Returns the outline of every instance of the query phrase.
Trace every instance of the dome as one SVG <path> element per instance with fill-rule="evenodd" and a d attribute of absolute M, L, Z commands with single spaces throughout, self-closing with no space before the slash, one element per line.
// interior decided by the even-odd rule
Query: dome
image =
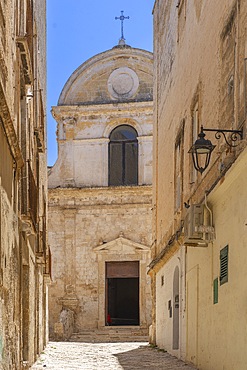
<path fill-rule="evenodd" d="M 153 97 L 152 89 L 153 81 L 153 56 L 150 52 L 140 49 L 130 47 L 126 45 L 119 45 L 112 49 L 96 55 L 78 67 L 74 73 L 70 77 L 63 88 L 57 105 L 78 105 L 101 104 L 105 104 L 117 102 L 146 101 L 152 101 Z"/>

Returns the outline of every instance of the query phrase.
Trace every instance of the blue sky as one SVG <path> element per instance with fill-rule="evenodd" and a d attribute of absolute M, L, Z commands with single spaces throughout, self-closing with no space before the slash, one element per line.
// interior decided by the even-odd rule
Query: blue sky
<path fill-rule="evenodd" d="M 121 34 L 121 24 L 119 20 L 115 20 L 115 16 L 119 17 L 122 9 L 125 16 L 131 17 L 124 22 L 124 35 L 127 45 L 152 51 L 153 43 L 153 28 L 152 9 L 154 4 L 154 0 L 65 0 L 47 0 L 47 48 L 48 70 L 48 97 L 47 108 L 48 140 L 48 165 L 53 165 L 57 158 L 56 127 L 56 122 L 52 117 L 50 111 L 52 106 L 56 105 L 61 91 L 67 80 L 76 68 L 89 58 L 100 52 L 110 49 L 117 44 Z"/>

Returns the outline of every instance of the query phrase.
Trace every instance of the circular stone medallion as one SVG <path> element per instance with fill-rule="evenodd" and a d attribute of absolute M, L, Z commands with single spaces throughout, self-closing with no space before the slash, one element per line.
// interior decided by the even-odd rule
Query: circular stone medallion
<path fill-rule="evenodd" d="M 115 69 L 110 75 L 108 81 L 108 90 L 110 94 L 112 97 L 117 99 L 122 98 L 131 98 L 136 92 L 139 86 L 139 80 L 137 74 L 131 69 L 127 67 L 120 67 L 122 68 Z"/>

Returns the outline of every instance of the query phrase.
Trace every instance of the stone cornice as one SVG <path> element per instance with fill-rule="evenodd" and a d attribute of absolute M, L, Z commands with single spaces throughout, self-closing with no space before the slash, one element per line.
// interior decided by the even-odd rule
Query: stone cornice
<path fill-rule="evenodd" d="M 137 137 L 139 143 L 140 142 L 152 142 L 153 138 L 153 136 L 151 135 L 145 135 Z"/>
<path fill-rule="evenodd" d="M 92 144 L 98 144 L 100 143 L 105 144 L 103 143 L 108 144 L 110 140 L 108 139 L 110 138 L 79 138 L 71 140 L 76 143 L 80 143 L 80 142 Z M 62 144 L 67 143 L 68 140 L 66 139 L 57 139 L 57 143 L 58 142 Z"/>
<path fill-rule="evenodd" d="M 108 144 L 110 140 L 108 139 L 110 138 L 79 138 L 77 139 L 73 139 L 72 141 L 76 143 L 80 143 L 80 142 L 92 144 L 94 143 L 97 144 L 101 143 L 104 144 Z M 138 142 L 152 142 L 153 136 L 151 135 L 145 135 L 143 136 L 138 136 L 137 138 Z M 68 140 L 64 139 L 57 139 L 57 142 L 63 144 L 67 143 Z"/>
<path fill-rule="evenodd" d="M 8 142 L 11 152 L 15 162 L 16 162 L 17 168 L 20 168 L 23 164 L 23 160 L 18 140 L 13 122 L 11 118 L 7 103 L 5 97 L 4 91 L 0 82 L 0 97 L 1 113 L 0 117 L 2 120 L 3 126 Z"/>
<path fill-rule="evenodd" d="M 122 207 L 127 204 L 129 208 L 129 203 L 136 205 L 147 207 L 151 207 L 152 201 L 152 185 L 146 185 L 144 186 L 122 187 L 110 187 L 88 188 L 50 188 L 48 191 L 49 203 L 49 207 L 65 207 L 69 206 L 71 208 L 80 209 L 84 207 L 88 208 L 89 206 L 93 207 L 104 206 L 119 207 L 119 205 Z M 67 199 L 70 199 L 70 204 L 67 203 Z"/>
<path fill-rule="evenodd" d="M 81 115 L 90 117 L 95 116 L 100 116 L 110 114 L 112 116 L 116 115 L 118 117 L 128 114 L 128 117 L 131 112 L 138 111 L 138 115 L 142 113 L 153 115 L 153 101 L 142 101 L 140 102 L 131 102 L 111 104 L 99 104 L 77 105 L 72 105 L 66 106 L 68 105 L 54 106 L 52 108 L 52 115 L 56 120 L 60 120 L 66 117 L 71 116 L 76 117 Z"/>
<path fill-rule="evenodd" d="M 50 187 L 49 192 L 56 194 L 57 193 L 58 194 L 62 191 L 63 191 L 68 194 L 76 193 L 74 195 L 75 197 L 77 192 L 79 196 L 79 193 L 83 192 L 92 193 L 105 192 L 105 191 L 114 193 L 115 194 L 119 193 L 120 194 L 135 193 L 137 192 L 143 194 L 143 192 L 152 192 L 152 185 L 141 185 L 139 186 L 111 186 L 113 187 L 108 186 L 102 187 L 103 186 L 97 187 L 73 188 L 51 188 Z"/>
<path fill-rule="evenodd" d="M 171 236 L 169 240 L 163 247 L 160 252 L 156 255 L 150 264 L 148 274 L 152 273 L 152 271 L 156 271 L 155 272 L 159 271 L 160 267 L 164 265 L 176 252 L 180 247 L 182 244 L 183 240 L 181 236 L 181 229 L 179 229 L 176 233 Z"/>

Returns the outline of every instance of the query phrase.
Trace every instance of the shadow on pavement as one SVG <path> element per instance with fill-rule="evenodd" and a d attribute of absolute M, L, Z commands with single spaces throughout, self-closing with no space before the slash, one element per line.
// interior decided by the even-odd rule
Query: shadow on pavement
<path fill-rule="evenodd" d="M 121 353 L 115 354 L 114 355 L 118 360 L 120 364 L 124 370 L 141 370 L 145 369 L 152 370 L 181 370 L 179 369 L 188 370 L 192 370 L 194 369 L 182 361 L 164 351 L 148 346 L 141 345 L 139 348 Z"/>

